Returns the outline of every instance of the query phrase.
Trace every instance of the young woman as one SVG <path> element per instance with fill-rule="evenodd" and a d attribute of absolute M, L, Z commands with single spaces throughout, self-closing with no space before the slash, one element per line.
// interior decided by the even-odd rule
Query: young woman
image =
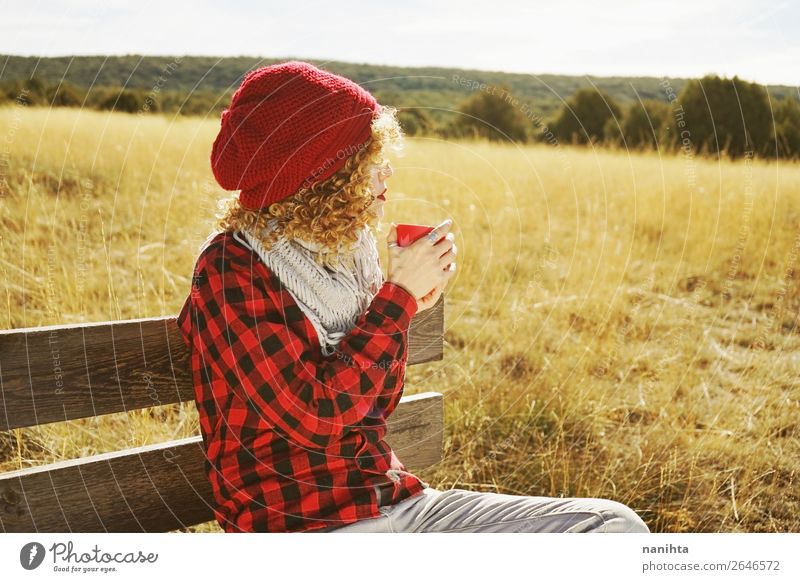
<path fill-rule="evenodd" d="M 409 471 L 384 440 L 387 420 L 403 393 L 410 318 L 435 304 L 455 270 L 457 250 L 449 221 L 406 248 L 397 247 L 395 225 L 389 229 L 387 276 L 383 277 L 372 228 L 382 219 L 391 169 L 385 154 L 403 144 L 395 109 L 381 106 L 358 84 L 303 62 L 291 61 L 254 70 L 246 76 L 225 112 L 211 155 L 212 170 L 222 188 L 241 191 L 224 205 L 216 233 L 205 242 L 196 263 L 192 290 L 177 319 L 190 351 L 196 399 L 218 523 L 226 532 L 383 531 L 649 531 L 630 508 L 611 500 L 543 498 L 433 488 Z"/>

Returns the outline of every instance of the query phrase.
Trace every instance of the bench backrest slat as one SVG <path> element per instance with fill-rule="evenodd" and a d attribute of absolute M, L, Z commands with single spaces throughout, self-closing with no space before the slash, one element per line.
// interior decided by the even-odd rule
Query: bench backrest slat
<path fill-rule="evenodd" d="M 189 353 L 177 327 L 175 316 L 112 322 L 53 326 L 0 331 L 0 431 L 194 400 L 194 396 L 189 366 Z M 435 306 L 414 316 L 409 332 L 408 365 L 443 359 L 444 294 Z"/>
<path fill-rule="evenodd" d="M 210 485 L 204 471 L 206 460 L 200 435 L 187 439 L 72 460 L 0 475 L 0 528 L 4 532 L 165 532 L 213 520 L 213 500 Z M 441 460 L 443 441 L 443 401 L 441 393 L 427 392 L 403 397 L 388 422 L 387 441 L 409 470 L 424 468 Z"/>

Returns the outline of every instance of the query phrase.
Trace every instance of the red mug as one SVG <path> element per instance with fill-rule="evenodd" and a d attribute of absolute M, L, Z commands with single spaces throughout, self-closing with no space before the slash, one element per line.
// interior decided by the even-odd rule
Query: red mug
<path fill-rule="evenodd" d="M 420 238 L 426 235 L 436 227 L 422 225 L 408 224 L 397 224 L 396 229 L 398 246 L 403 247 L 408 246 Z"/>

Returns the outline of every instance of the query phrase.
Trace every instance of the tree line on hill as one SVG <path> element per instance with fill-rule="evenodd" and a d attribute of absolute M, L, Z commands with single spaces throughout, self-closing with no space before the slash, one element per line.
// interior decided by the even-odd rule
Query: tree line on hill
<path fill-rule="evenodd" d="M 709 75 L 672 86 L 667 79 L 660 83 L 661 95 L 642 98 L 623 105 L 597 86 L 578 89 L 557 108 L 550 108 L 546 116 L 529 97 L 517 94 L 509 84 L 494 85 L 474 82 L 468 87 L 472 94 L 465 99 L 458 93 L 460 103 L 454 107 L 433 107 L 417 104 L 402 105 L 404 99 L 394 90 L 372 90 L 379 102 L 399 105 L 401 122 L 407 135 L 483 139 L 521 143 L 544 142 L 577 145 L 607 145 L 632 149 L 684 150 L 699 154 L 720 155 L 736 158 L 748 155 L 763 157 L 800 158 L 800 100 L 790 95 L 777 99 L 763 86 L 734 77 L 729 79 Z M 166 113 L 215 117 L 229 104 L 234 88 L 223 90 L 144 87 L 95 86 L 85 89 L 67 82 L 49 83 L 34 77 L 25 81 L 13 80 L 0 83 L 0 99 L 25 105 L 77 107 L 133 113 Z"/>
<path fill-rule="evenodd" d="M 86 89 L 67 82 L 47 83 L 35 77 L 24 81 L 16 80 L 0 83 L 0 100 L 15 101 L 23 105 L 77 107 L 101 110 L 110 110 L 129 113 L 178 113 L 184 115 L 207 115 L 220 112 L 230 101 L 233 91 L 226 96 L 212 90 L 195 90 L 190 92 L 178 89 L 165 90 L 158 87 L 147 89 L 139 87 L 125 88 L 117 86 L 96 86 Z"/>
<path fill-rule="evenodd" d="M 455 122 L 455 133 L 493 140 L 522 142 L 529 141 L 547 141 L 567 144 L 608 145 L 630 149 L 644 149 L 668 151 L 682 150 L 703 155 L 723 155 L 733 159 L 745 156 L 800 159 L 800 101 L 791 95 L 773 102 L 764 87 L 738 78 L 725 79 L 715 75 L 706 75 L 702 79 L 690 80 L 677 94 L 666 80 L 663 84 L 667 101 L 644 99 L 622 107 L 608 94 L 595 88 L 581 88 L 566 101 L 554 119 L 546 122 L 529 116 L 527 107 L 514 102 L 507 90 L 477 93 L 459 108 L 461 115 Z"/>

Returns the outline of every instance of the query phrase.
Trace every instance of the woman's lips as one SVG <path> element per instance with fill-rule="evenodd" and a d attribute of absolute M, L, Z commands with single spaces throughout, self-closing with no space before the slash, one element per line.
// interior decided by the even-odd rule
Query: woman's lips
<path fill-rule="evenodd" d="M 386 188 L 376 197 L 379 199 L 384 201 L 386 200 L 385 195 L 386 192 L 388 188 Z"/>

